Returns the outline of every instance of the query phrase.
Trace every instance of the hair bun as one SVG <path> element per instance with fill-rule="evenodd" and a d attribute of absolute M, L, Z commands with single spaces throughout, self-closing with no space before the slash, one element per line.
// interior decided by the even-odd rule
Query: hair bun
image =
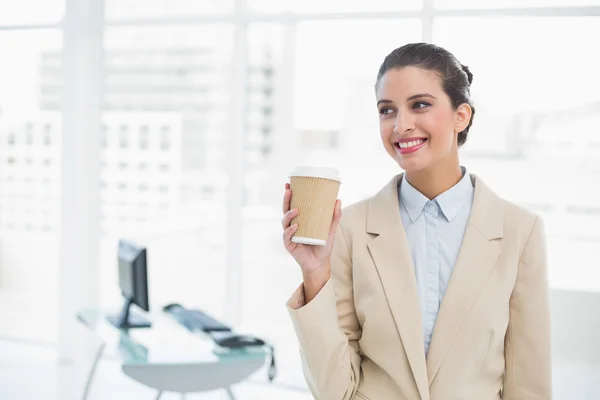
<path fill-rule="evenodd" d="M 466 73 L 469 85 L 471 85 L 471 84 L 473 80 L 473 74 L 472 74 L 467 66 L 461 64 L 462 70 Z"/>

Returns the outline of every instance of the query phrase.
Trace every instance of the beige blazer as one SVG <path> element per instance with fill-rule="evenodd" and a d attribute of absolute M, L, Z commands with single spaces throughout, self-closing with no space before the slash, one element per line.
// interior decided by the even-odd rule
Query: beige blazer
<path fill-rule="evenodd" d="M 302 285 L 292 296 L 287 305 L 300 343 L 304 374 L 314 398 L 320 400 L 366 399 L 371 400 L 551 400 L 550 322 L 545 235 L 543 222 L 537 215 L 499 197 L 479 178 L 471 173 L 475 189 L 473 204 L 460 252 L 438 314 L 429 351 L 425 358 L 420 308 L 413 265 L 400 215 L 397 191 L 400 174 L 373 197 L 345 208 L 336 236 L 331 263 L 332 277 L 309 305 L 304 303 Z"/>

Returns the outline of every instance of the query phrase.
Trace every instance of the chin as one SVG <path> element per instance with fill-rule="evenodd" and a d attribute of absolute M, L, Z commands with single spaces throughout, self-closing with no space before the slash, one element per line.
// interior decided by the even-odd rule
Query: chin
<path fill-rule="evenodd" d="M 429 164 L 428 160 L 421 157 L 417 157 L 413 158 L 402 158 L 397 160 L 398 163 L 401 169 L 407 172 L 412 172 L 421 170 L 426 169 Z"/>

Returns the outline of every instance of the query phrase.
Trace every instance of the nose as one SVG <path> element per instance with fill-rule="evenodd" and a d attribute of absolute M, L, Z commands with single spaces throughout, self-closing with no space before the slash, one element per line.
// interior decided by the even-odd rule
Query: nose
<path fill-rule="evenodd" d="M 402 113 L 398 112 L 395 122 L 395 127 L 394 125 L 395 132 L 400 133 L 409 132 L 415 129 L 415 123 L 414 116 L 410 113 Z"/>

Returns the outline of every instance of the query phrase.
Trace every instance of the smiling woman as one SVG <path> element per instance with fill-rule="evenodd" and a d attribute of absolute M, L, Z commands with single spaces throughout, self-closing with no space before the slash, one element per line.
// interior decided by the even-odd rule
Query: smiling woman
<path fill-rule="evenodd" d="M 444 49 L 422 43 L 418 43 L 401 47 L 388 55 L 379 69 L 375 88 L 380 119 L 380 130 L 384 146 L 388 152 L 404 170 L 421 169 L 432 160 L 440 160 L 442 156 L 453 153 L 453 157 L 446 157 L 442 159 L 453 164 L 458 164 L 458 148 L 466 142 L 475 110 L 471 100 L 469 87 L 473 79 L 471 72 Z M 447 165 L 449 170 L 457 170 L 459 165 Z M 402 155 L 411 154 L 415 157 L 398 157 L 398 153 Z M 448 134 L 451 126 L 455 131 L 454 135 Z M 422 149 L 417 159 L 416 151 Z M 430 151 L 425 153 L 427 147 Z"/>
<path fill-rule="evenodd" d="M 333 212 L 330 237 L 322 249 L 290 242 L 298 226 L 290 224 L 297 210 L 289 208 L 293 194 L 287 185 L 283 203 L 283 245 L 302 270 L 302 283 L 286 303 L 300 343 L 305 376 L 314 398 L 321 400 L 362 398 L 383 400 L 410 399 L 432 400 L 465 398 L 483 400 L 516 399 L 526 394 L 528 399 L 545 400 L 551 398 L 550 319 L 544 223 L 537 214 L 502 199 L 477 176 L 460 164 L 458 149 L 466 140 L 474 114 L 469 88 L 474 76 L 450 52 L 433 44 L 415 43 L 397 48 L 386 57 L 377 74 L 376 89 L 381 140 L 387 152 L 403 171 L 374 196 Z"/>

